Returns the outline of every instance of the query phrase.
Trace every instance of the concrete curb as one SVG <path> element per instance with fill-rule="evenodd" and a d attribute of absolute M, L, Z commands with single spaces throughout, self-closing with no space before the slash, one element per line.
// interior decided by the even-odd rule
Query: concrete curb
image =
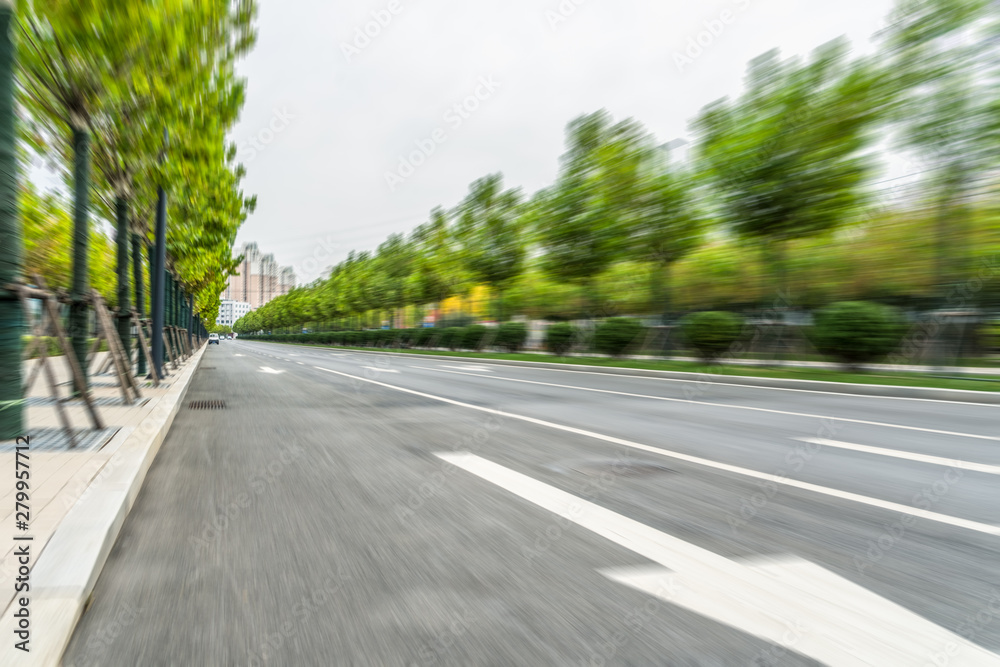
<path fill-rule="evenodd" d="M 469 363 L 526 366 L 559 370 L 584 370 L 590 372 L 678 380 L 707 385 L 712 384 L 741 386 L 785 390 L 811 391 L 876 397 L 933 400 L 994 405 L 1000 405 L 1000 392 L 871 384 L 729 375 L 598 366 L 593 365 L 478 358 L 428 354 L 413 354 L 321 346 L 284 343 L 275 343 L 320 349 L 330 349 L 414 359 L 422 358 L 439 360 L 462 361 Z M 251 342 L 269 342 L 265 341 L 246 341 Z"/>
<path fill-rule="evenodd" d="M 7 638 L 0 645 L 0 665 L 52 666 L 58 665 L 127 516 L 142 486 L 145 477 L 182 403 L 207 346 L 203 345 L 176 375 L 170 378 L 171 390 L 159 399 L 159 403 L 129 435 L 60 523 L 31 570 L 30 598 L 31 640 L 29 654 L 14 648 L 14 618 L 6 615 L 0 622 L 0 636 Z"/>

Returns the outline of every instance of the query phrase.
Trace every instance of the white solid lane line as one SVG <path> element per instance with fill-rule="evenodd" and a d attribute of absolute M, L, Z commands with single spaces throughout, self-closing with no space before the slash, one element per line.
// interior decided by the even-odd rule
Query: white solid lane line
<path fill-rule="evenodd" d="M 485 372 L 494 372 L 490 369 L 472 365 L 457 366 L 449 365 L 446 366 L 441 366 L 438 368 L 445 369 L 455 369 L 464 371 Z"/>
<path fill-rule="evenodd" d="M 378 372 L 391 373 L 399 373 L 399 371 L 395 369 L 381 368 L 376 367 L 372 366 L 362 366 L 362 368 L 373 370 Z"/>
<path fill-rule="evenodd" d="M 924 432 L 942 435 L 948 435 L 988 440 L 1000 441 L 1000 436 L 992 436 L 942 430 L 834 416 L 780 410 L 748 406 L 727 404 L 642 394 L 553 383 L 495 376 L 488 376 L 490 379 L 601 393 L 663 401 L 769 413 L 846 422 Z M 421 367 L 427 370 L 434 370 L 438 372 L 465 375 L 476 377 L 485 377 L 474 373 L 466 373 L 458 371 L 451 371 L 430 367 Z"/>
<path fill-rule="evenodd" d="M 774 475 L 655 447 L 620 438 L 517 414 L 467 403 L 321 367 L 315 365 L 316 369 L 361 381 L 451 404 L 584 436 L 719 470 L 855 502 L 1000 537 L 1000 526 L 983 523 L 950 516 L 922 509 L 788 478 L 782 475 Z"/>
<path fill-rule="evenodd" d="M 964 665 L 1000 666 L 1000 657 L 933 623 L 818 566 L 798 559 L 760 567 L 736 562 L 478 456 L 460 452 L 435 453 L 445 461 L 671 570 L 672 578 L 646 568 L 638 575 L 613 571 L 604 573 L 615 580 L 646 590 L 647 584 L 656 582 L 656 590 L 647 591 L 688 609 L 827 664 L 875 666 L 921 664 L 937 651 L 954 645 Z"/>
<path fill-rule="evenodd" d="M 693 378 L 672 378 L 581 370 L 577 368 L 558 368 L 497 363 L 497 368 L 511 368 L 535 371 L 546 371 L 595 375 L 692 384 L 709 384 L 713 386 L 723 386 L 779 391 L 812 393 L 839 396 L 861 397 L 875 399 L 905 401 L 921 401 L 954 404 L 957 401 L 929 398 L 873 395 L 800 388 L 760 386 L 726 382 L 719 382 L 703 379 L 707 376 L 715 376 L 710 373 L 689 373 Z M 995 408 L 996 404 L 960 401 L 960 405 Z M 400 356 L 400 353 L 379 353 L 371 351 L 359 351 L 358 354 L 364 354 Z M 805 383 L 814 381 L 785 378 L 784 381 Z M 579 368 L 601 368 L 597 366 L 580 364 Z M 865 385 L 866 387 L 875 386 L 894 388 L 894 385 Z M 839 383 L 846 386 L 858 386 L 858 383 L 845 383 Z M 962 390 L 972 395 L 978 392 L 970 390 Z M 541 363 L 556 363 L 554 362 L 537 362 Z"/>
<path fill-rule="evenodd" d="M 945 466 L 959 469 L 1000 475 L 1000 466 L 966 461 L 883 448 L 820 438 L 795 438 L 801 441 L 831 447 L 868 453 L 897 458 Z"/>

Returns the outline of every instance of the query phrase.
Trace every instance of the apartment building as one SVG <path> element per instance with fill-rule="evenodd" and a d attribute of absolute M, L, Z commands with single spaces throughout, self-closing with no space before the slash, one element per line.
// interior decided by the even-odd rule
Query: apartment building
<path fill-rule="evenodd" d="M 275 260 L 273 254 L 265 254 L 261 252 L 256 242 L 248 242 L 234 250 L 233 257 L 243 255 L 244 259 L 239 266 L 238 275 L 231 276 L 227 285 L 221 296 L 222 300 L 249 304 L 250 310 L 255 310 L 276 297 L 286 294 L 295 287 L 295 273 L 291 267 L 280 267 Z"/>

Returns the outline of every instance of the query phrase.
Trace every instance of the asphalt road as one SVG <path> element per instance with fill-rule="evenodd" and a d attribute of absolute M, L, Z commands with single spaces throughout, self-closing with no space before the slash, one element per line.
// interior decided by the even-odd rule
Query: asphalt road
<path fill-rule="evenodd" d="M 756 388 L 391 355 L 229 341 L 208 349 L 186 398 L 225 400 L 225 409 L 181 409 L 110 556 L 64 659 L 64 665 L 813 665 L 1000 665 L 1000 420 L 995 406 Z"/>

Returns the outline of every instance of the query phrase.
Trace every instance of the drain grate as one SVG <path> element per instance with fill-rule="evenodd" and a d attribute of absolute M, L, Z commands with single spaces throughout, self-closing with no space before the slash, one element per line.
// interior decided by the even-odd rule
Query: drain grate
<path fill-rule="evenodd" d="M 193 409 L 222 409 L 226 408 L 224 400 L 197 400 L 188 402 L 188 408 Z"/>
<path fill-rule="evenodd" d="M 78 428 L 73 429 L 76 440 L 76 447 L 71 449 L 69 440 L 64 429 L 52 427 L 48 428 L 33 428 L 29 430 L 31 452 L 53 452 L 57 451 L 84 452 L 98 451 L 111 440 L 114 435 L 120 430 L 118 426 L 97 430 Z M 0 445 L 0 453 L 14 453 L 16 445 L 15 441 L 2 441 Z"/>

